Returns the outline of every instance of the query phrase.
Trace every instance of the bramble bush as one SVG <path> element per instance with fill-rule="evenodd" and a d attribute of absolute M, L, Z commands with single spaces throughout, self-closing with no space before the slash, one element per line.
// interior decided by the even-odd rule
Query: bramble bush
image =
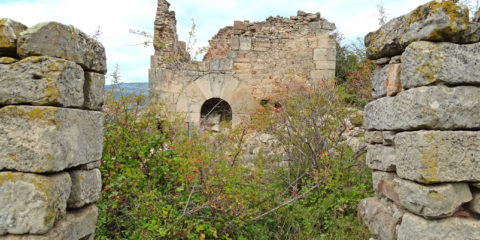
<path fill-rule="evenodd" d="M 124 95 L 121 90 L 114 87 L 108 93 L 104 109 L 106 114 L 104 150 L 101 169 L 103 178 L 103 192 L 98 204 L 100 211 L 96 239 L 366 239 L 369 235 L 356 218 L 356 207 L 359 201 L 372 193 L 369 182 L 370 172 L 363 164 L 363 155 L 354 152 L 342 142 L 341 135 L 347 128 L 345 120 L 349 114 L 344 88 L 336 86 L 333 81 L 324 81 L 315 86 L 304 86 L 300 89 L 289 88 L 291 94 L 279 97 L 278 102 L 281 108 L 265 105 L 263 109 L 234 128 L 224 125 L 222 132 L 216 133 L 194 129 L 190 139 L 184 122 L 160 105 L 149 105 L 145 103 L 145 96 Z M 244 158 L 250 136 L 256 133 L 270 134 L 277 139 L 278 154 L 269 154 L 275 149 L 263 149 L 252 159 Z M 118 70 L 113 77 L 118 80 Z"/>

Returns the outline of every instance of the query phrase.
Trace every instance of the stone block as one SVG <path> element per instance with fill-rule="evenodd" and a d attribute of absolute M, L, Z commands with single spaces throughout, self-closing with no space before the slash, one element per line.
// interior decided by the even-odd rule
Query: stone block
<path fill-rule="evenodd" d="M 402 91 L 401 74 L 401 64 L 397 63 L 398 64 L 389 64 L 388 67 L 388 76 L 386 84 L 386 90 L 387 96 L 394 96 L 401 91 Z"/>
<path fill-rule="evenodd" d="M 247 30 L 247 26 L 246 26 L 245 22 L 241 21 L 234 21 L 234 24 L 233 29 L 236 30 L 241 30 L 245 31 Z"/>
<path fill-rule="evenodd" d="M 0 236 L 8 233 L 13 234 L 43 234 L 54 227 L 55 222 L 65 216 L 67 205 L 67 200 L 70 193 L 71 183 L 68 173 L 61 173 L 48 176 L 39 175 L 14 172 L 0 172 Z"/>
<path fill-rule="evenodd" d="M 336 62 L 334 61 L 329 61 L 323 60 L 321 61 L 315 61 L 315 69 L 318 70 L 335 70 L 336 66 Z"/>
<path fill-rule="evenodd" d="M 460 43 L 468 44 L 469 43 L 475 43 L 480 42 L 480 23 L 478 22 L 470 22 L 467 30 L 462 34 L 461 38 Z"/>
<path fill-rule="evenodd" d="M 390 97 L 378 99 L 368 104 L 365 108 L 365 116 L 364 125 L 367 130 L 388 130 L 392 131 L 425 129 L 440 130 L 471 129 L 476 129 L 480 128 L 480 93 L 480 88 L 472 86 L 461 86 L 452 88 L 444 86 L 432 86 L 411 89 L 401 92 L 394 97 Z"/>
<path fill-rule="evenodd" d="M 69 168 L 96 161 L 101 160 L 103 141 L 103 126 L 104 118 L 103 113 L 99 112 L 52 107 L 16 106 L 0 107 L 0 170 L 6 169 L 27 172 L 43 173 L 50 172 L 57 172 Z"/>
<path fill-rule="evenodd" d="M 313 80 L 321 80 L 332 79 L 334 76 L 334 70 L 312 70 L 310 73 L 310 78 Z"/>
<path fill-rule="evenodd" d="M 416 132 L 405 132 L 397 134 L 395 138 L 397 174 L 402 178 L 423 183 L 464 182 L 480 182 L 480 132 L 476 131 L 472 132 L 468 131 L 418 131 Z"/>
<path fill-rule="evenodd" d="M 250 51 L 252 47 L 252 38 L 248 37 L 240 37 L 239 40 L 239 50 L 246 51 Z"/>
<path fill-rule="evenodd" d="M 427 220 L 418 216 L 409 213 L 405 213 L 400 225 L 397 228 L 397 240 L 461 240 L 476 240 L 480 239 L 480 221 L 473 218 L 466 218 L 454 217 L 441 220 Z"/>
<path fill-rule="evenodd" d="M 105 74 L 107 70 L 106 67 L 106 57 L 105 50 L 102 44 L 81 31 L 71 26 L 64 25 L 56 22 L 47 22 L 38 24 L 21 33 L 17 45 L 18 45 L 17 52 L 20 57 L 25 58 L 31 56 L 48 56 L 61 58 L 78 63 L 86 70 L 93 71 Z"/>
<path fill-rule="evenodd" d="M 35 105 L 44 105 L 68 107 L 82 107 L 84 100 L 84 81 L 85 83 L 84 72 L 80 66 L 72 62 L 51 57 L 30 57 L 11 64 L 0 64 L 0 105 L 20 104 Z"/>
<path fill-rule="evenodd" d="M 27 29 L 25 25 L 7 18 L 2 18 L 0 21 L 0 57 L 5 56 L 16 56 L 17 48 L 17 41 L 19 37 L 20 33 Z"/>
<path fill-rule="evenodd" d="M 97 221 L 98 211 L 97 207 L 94 204 L 89 206 L 78 210 L 69 211 L 64 219 L 58 222 L 55 227 L 47 233 L 43 235 L 8 235 L 0 238 L 0 239 L 5 240 L 93 240 Z"/>
<path fill-rule="evenodd" d="M 86 171 L 88 170 L 73 170 L 69 172 L 72 183 L 72 186 L 70 196 L 68 200 L 68 208 L 79 208 L 91 203 L 95 203 L 99 199 L 102 187 L 101 175 L 100 170 L 96 169 Z"/>
<path fill-rule="evenodd" d="M 366 162 L 368 167 L 375 170 L 386 171 L 395 171 L 396 167 L 396 156 L 394 147 L 379 145 L 368 145 L 367 148 Z"/>
<path fill-rule="evenodd" d="M 394 140 L 396 133 L 397 132 L 389 131 L 383 131 L 382 133 L 383 145 L 389 146 L 393 146 L 394 144 Z"/>
<path fill-rule="evenodd" d="M 372 79 L 372 97 L 375 99 L 386 96 L 386 89 L 388 77 L 389 69 L 389 65 L 387 64 L 388 65 L 379 66 L 374 69 Z"/>
<path fill-rule="evenodd" d="M 397 56 L 395 56 L 390 59 L 389 64 L 397 64 L 401 63 L 401 55 Z"/>
<path fill-rule="evenodd" d="M 470 44 L 438 43 L 426 42 L 422 41 L 413 43 L 407 47 L 402 56 L 402 74 L 401 78 L 403 86 L 407 88 L 438 84 L 452 85 L 479 84 L 480 82 L 480 50 L 480 43 Z"/>
<path fill-rule="evenodd" d="M 480 189 L 476 188 L 473 188 L 472 190 L 473 200 L 467 204 L 466 203 L 466 208 L 478 214 L 480 214 Z"/>
<path fill-rule="evenodd" d="M 403 207 L 411 212 L 428 219 L 437 218 L 442 218 L 452 216 L 463 204 L 472 200 L 472 195 L 469 187 L 467 183 L 458 183 L 431 185 L 423 185 L 410 181 L 401 179 L 393 174 L 387 175 L 382 173 L 374 172 L 373 177 L 375 185 L 374 187 L 380 196 L 384 196 L 393 201 L 398 205 Z"/>
<path fill-rule="evenodd" d="M 365 134 L 365 140 L 367 143 L 374 144 L 382 144 L 383 140 L 382 133 L 382 131 L 366 131 Z"/>
<path fill-rule="evenodd" d="M 377 198 L 368 198 L 363 200 L 359 203 L 358 210 L 358 216 L 365 226 L 367 226 L 371 233 L 379 237 L 379 239 L 386 240 L 396 240 L 396 227 L 401 221 L 404 212 L 394 204 L 391 202 L 383 199 L 381 200 Z"/>
<path fill-rule="evenodd" d="M 460 41 L 459 37 L 463 31 L 467 30 L 469 23 L 469 13 L 467 8 L 459 6 L 451 1 L 432 1 L 420 6 L 411 12 L 407 14 L 393 19 L 374 32 L 369 33 L 365 38 L 367 57 L 373 60 L 385 57 L 389 57 L 401 54 L 410 43 L 421 40 L 438 42 L 443 41 Z"/>
<path fill-rule="evenodd" d="M 231 71 L 233 63 L 231 59 L 219 58 L 217 59 L 211 59 L 210 62 L 210 70 L 215 71 Z"/>
<path fill-rule="evenodd" d="M 336 49 L 334 48 L 322 48 L 318 49 L 314 49 L 314 51 L 313 60 L 318 61 L 322 61 L 320 60 L 327 61 L 335 61 L 336 57 Z"/>
<path fill-rule="evenodd" d="M 85 93 L 85 102 L 84 106 L 86 109 L 97 110 L 101 110 L 104 102 L 105 82 L 105 78 L 104 74 L 97 73 L 93 72 L 85 72 L 85 85 L 84 89 Z"/>

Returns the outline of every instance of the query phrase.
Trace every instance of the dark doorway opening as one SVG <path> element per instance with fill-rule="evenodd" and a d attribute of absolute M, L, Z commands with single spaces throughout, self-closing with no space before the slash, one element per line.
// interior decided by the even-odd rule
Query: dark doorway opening
<path fill-rule="evenodd" d="M 222 122 L 232 122 L 232 110 L 229 103 L 224 100 L 220 98 L 211 98 L 204 103 L 201 108 L 201 127 L 206 130 L 218 131 L 220 130 L 220 126 Z"/>

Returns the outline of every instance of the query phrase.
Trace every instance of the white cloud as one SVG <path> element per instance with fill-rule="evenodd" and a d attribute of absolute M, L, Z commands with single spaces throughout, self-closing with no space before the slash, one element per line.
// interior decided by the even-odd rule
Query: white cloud
<path fill-rule="evenodd" d="M 150 57 L 153 53 L 153 47 L 145 48 L 136 45 L 144 40 L 127 32 L 132 28 L 152 32 L 157 4 L 157 0 L 38 0 L 8 1 L 0 0 L 0 16 L 14 19 L 30 26 L 37 23 L 47 21 L 56 21 L 73 25 L 89 34 L 93 34 L 99 25 L 103 33 L 100 40 L 106 48 L 109 72 L 113 71 L 118 63 L 125 82 L 148 82 L 148 72 Z M 234 20 L 242 20 L 261 21 L 272 15 L 289 16 L 296 15 L 297 10 L 312 12 L 320 11 L 323 17 L 336 24 L 339 31 L 349 39 L 365 36 L 369 31 L 375 31 L 378 27 L 376 13 L 376 5 L 381 1 L 363 0 L 252 0 L 170 0 L 172 9 L 176 11 L 178 23 L 178 32 L 182 40 L 187 40 L 188 32 L 191 27 L 191 18 L 194 18 L 198 26 L 197 31 L 198 42 L 197 46 L 206 46 L 209 39 L 225 26 L 232 25 Z M 407 13 L 428 0 L 384 0 L 384 5 L 391 18 Z"/>

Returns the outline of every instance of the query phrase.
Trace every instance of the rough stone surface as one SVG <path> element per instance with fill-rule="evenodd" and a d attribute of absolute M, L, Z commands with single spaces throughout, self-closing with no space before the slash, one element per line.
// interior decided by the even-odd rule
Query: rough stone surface
<path fill-rule="evenodd" d="M 463 31 L 467 30 L 469 23 L 469 16 L 468 9 L 457 5 L 451 1 L 432 1 L 419 7 L 407 14 L 393 19 L 384 25 L 378 31 L 369 33 L 365 38 L 367 57 L 373 60 L 385 57 L 389 57 L 401 54 L 410 43 L 421 40 L 432 41 L 460 41 L 459 37 Z"/>
<path fill-rule="evenodd" d="M 80 66 L 72 62 L 51 57 L 30 57 L 11 64 L 0 64 L 0 105 L 19 104 L 44 105 L 68 107 L 82 107 L 84 100 L 84 72 Z"/>
<path fill-rule="evenodd" d="M 367 130 L 406 130 L 429 129 L 441 130 L 470 129 L 476 129 L 480 128 L 480 93 L 480 88 L 469 86 L 461 86 L 452 88 L 444 86 L 431 86 L 411 89 L 400 93 L 394 97 L 382 98 L 369 103 L 365 108 L 365 112 L 364 125 Z"/>
<path fill-rule="evenodd" d="M 72 188 L 70 196 L 68 200 L 68 208 L 79 208 L 84 206 L 88 204 L 96 202 L 99 198 L 101 191 L 102 185 L 101 178 L 101 174 L 98 169 L 94 169 L 89 171 L 81 170 L 75 170 L 69 172 L 72 182 Z"/>
<path fill-rule="evenodd" d="M 396 132 L 392 131 L 383 131 L 382 134 L 383 145 L 389 146 L 393 146 L 394 142 L 394 137 L 395 139 Z"/>
<path fill-rule="evenodd" d="M 452 216 L 463 204 L 472 200 L 472 195 L 469 187 L 467 183 L 459 183 L 432 185 L 433 186 L 423 185 L 396 177 L 394 174 L 386 175 L 382 173 L 374 172 L 373 177 L 377 186 L 374 187 L 380 195 L 388 198 L 411 212 L 424 217 L 428 219 Z"/>
<path fill-rule="evenodd" d="M 472 183 L 469 185 L 475 188 L 480 189 L 480 183 L 476 182 L 478 183 Z"/>
<path fill-rule="evenodd" d="M 480 132 L 476 131 L 418 131 L 416 132 L 405 132 L 397 134 L 395 138 L 397 174 L 402 178 L 424 183 L 457 182 L 480 182 Z"/>
<path fill-rule="evenodd" d="M 388 65 L 379 66 L 374 70 L 372 80 L 372 97 L 375 99 L 386 96 L 387 92 L 386 90 L 388 77 L 389 73 L 389 65 L 387 64 Z"/>
<path fill-rule="evenodd" d="M 460 43 L 475 43 L 480 42 L 480 22 L 470 22 L 469 25 L 468 29 L 462 34 L 461 38 Z"/>
<path fill-rule="evenodd" d="M 364 137 L 365 135 L 365 140 L 367 143 L 374 144 L 382 144 L 383 140 L 382 131 L 366 131 Z"/>
<path fill-rule="evenodd" d="M 366 162 L 368 167 L 372 169 L 384 171 L 395 171 L 396 167 L 396 162 L 395 149 L 392 147 L 380 145 L 368 145 L 367 148 Z"/>
<path fill-rule="evenodd" d="M 18 40 L 18 47 L 17 52 L 20 57 L 25 58 L 31 56 L 48 56 L 61 58 L 78 63 L 86 70 L 102 73 L 106 73 L 106 59 L 105 50 L 101 43 L 90 37 L 81 31 L 71 26 L 64 25 L 56 22 L 39 23 L 23 32 L 22 32 Z"/>
<path fill-rule="evenodd" d="M 478 214 L 480 214 L 480 189 L 474 188 L 472 189 L 473 199 L 473 200 L 466 205 L 466 209 L 467 208 L 472 211 Z"/>
<path fill-rule="evenodd" d="M 103 133 L 103 113 L 98 112 L 51 107 L 17 106 L 0 107 L 0 170 L 5 169 L 40 173 L 61 171 L 65 169 L 96 161 L 102 157 Z"/>
<path fill-rule="evenodd" d="M 394 96 L 401 91 L 402 91 L 401 72 L 401 64 L 397 63 L 393 64 L 389 64 L 388 72 L 388 76 L 386 86 L 386 92 L 387 96 Z"/>
<path fill-rule="evenodd" d="M 409 213 L 405 213 L 401 223 L 397 228 L 397 239 L 400 240 L 455 240 L 476 240 L 480 239 L 480 221 L 472 218 L 461 218 L 459 217 L 449 218 L 442 220 L 427 220 Z"/>
<path fill-rule="evenodd" d="M 480 84 L 480 52 L 480 43 L 472 44 L 435 43 L 421 41 L 413 43 L 407 47 L 406 51 L 402 54 L 402 70 L 401 79 L 402 85 L 406 88 L 410 88 L 441 83 L 447 85 L 474 84 Z"/>
<path fill-rule="evenodd" d="M 71 183 L 68 173 L 62 173 L 49 176 L 11 172 L 0 172 L 0 212 L 0 236 L 7 233 L 16 234 L 44 234 L 53 227 L 56 221 L 64 217 L 66 210 L 68 197 L 70 193 Z"/>
<path fill-rule="evenodd" d="M 105 84 L 105 75 L 93 72 L 85 72 L 85 89 L 84 87 L 85 95 L 85 103 L 84 107 L 87 109 L 96 110 L 101 110 L 103 105 L 104 100 Z"/>
<path fill-rule="evenodd" d="M 0 237 L 0 239 L 5 240 L 93 240 L 97 221 L 98 211 L 97 207 L 94 204 L 89 206 L 78 210 L 72 210 L 67 213 L 66 218 L 57 223 L 55 227 L 47 233 L 43 235 L 25 235 L 21 236 L 17 235 L 7 235 L 3 237 Z"/>
<path fill-rule="evenodd" d="M 381 200 L 377 198 L 368 198 L 363 200 L 359 203 L 358 210 L 358 214 L 360 219 L 366 227 L 367 226 L 371 233 L 377 236 L 382 240 L 396 240 L 396 228 L 397 224 L 401 221 L 403 215 L 403 211 L 397 207 L 392 203 L 386 200 Z"/>
<path fill-rule="evenodd" d="M 16 56 L 17 44 L 17 40 L 21 32 L 27 29 L 25 25 L 7 18 L 2 18 L 0 21 L 0 57 L 5 56 Z"/>
<path fill-rule="evenodd" d="M 14 58 L 8 57 L 0 57 L 0 64 L 9 64 L 14 63 L 19 61 L 19 60 Z"/>

